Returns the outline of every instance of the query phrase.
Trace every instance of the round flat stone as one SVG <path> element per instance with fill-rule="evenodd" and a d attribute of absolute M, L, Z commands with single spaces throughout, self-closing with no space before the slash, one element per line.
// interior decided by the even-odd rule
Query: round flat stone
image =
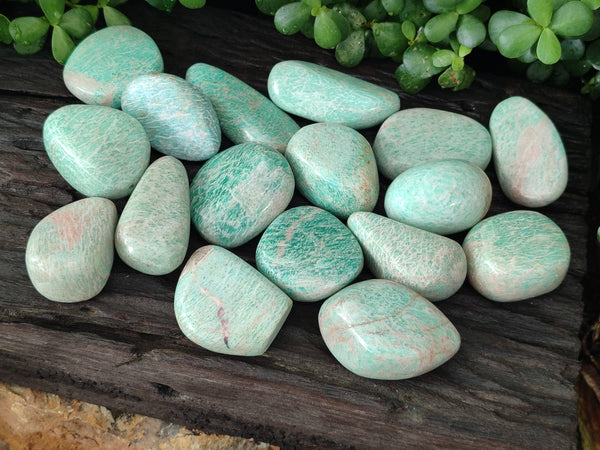
<path fill-rule="evenodd" d="M 558 287 L 566 275 L 570 260 L 570 250 L 568 242 L 562 230 L 552 220 L 540 213 L 533 211 L 512 211 L 487 218 L 471 229 L 465 238 L 463 246 L 467 258 L 469 282 L 476 290 L 488 299 L 503 302 L 517 301 L 542 295 L 551 291 Z"/>
<path fill-rule="evenodd" d="M 338 219 L 329 212 L 313 206 L 300 206 L 283 212 L 265 230 L 256 248 L 256 264 L 259 271 L 281 288 L 291 299 L 299 301 L 318 301 L 328 297 L 355 279 L 363 268 L 363 254 L 358 242 L 348 228 Z"/>
<path fill-rule="evenodd" d="M 152 38 L 142 31 L 132 26 L 110 26 L 97 31 L 87 37 L 76 46 L 64 66 L 63 77 L 67 89 L 83 103 L 108 106 L 119 108 L 121 104 L 121 95 L 127 84 L 133 79 L 140 75 L 163 72 L 163 61 L 160 51 Z"/>
<path fill-rule="evenodd" d="M 250 86 L 234 76 L 216 67 L 202 63 L 193 64 L 187 71 L 186 79 L 206 96 L 211 102 L 216 112 L 224 134 L 235 144 L 253 142 L 262 144 L 283 152 L 290 138 L 299 128 L 295 121 L 269 99 Z"/>
<path fill-rule="evenodd" d="M 400 109 L 400 101 L 398 95 L 392 91 L 344 73 L 309 62 L 290 60 L 277 63 L 271 70 L 268 79 L 268 93 L 273 102 L 285 111 L 316 122 L 326 122 L 339 123 L 357 129 L 362 129 L 380 124 L 389 116 Z"/>
<path fill-rule="evenodd" d="M 529 207 L 540 207 L 550 204 L 561 196 L 567 184 L 568 178 L 568 168 L 565 150 L 560 136 L 550 118 L 537 106 L 527 99 L 518 96 L 509 98 L 499 103 L 492 112 L 489 125 L 493 143 L 493 154 L 495 170 L 502 190 L 509 199 L 518 204 Z"/>
<path fill-rule="evenodd" d="M 354 211 L 372 211 L 379 196 L 379 181 L 376 163 L 370 144 L 359 132 L 346 126 L 332 123 L 319 123 L 304 126 L 290 140 L 285 155 L 293 171 L 299 192 L 313 204 L 326 210 L 341 218 L 346 218 Z"/>
<path fill-rule="evenodd" d="M 460 336 L 455 327 L 435 305 L 405 286 L 388 280 L 373 279 L 354 284 L 343 289 L 324 302 L 319 311 L 319 325 L 322 336 L 327 346 L 335 358 L 346 368 L 359 376 L 385 380 L 396 380 L 412 378 L 433 370 L 446 362 L 456 354 L 460 346 Z"/>
<path fill-rule="evenodd" d="M 386 119 L 379 129 L 373 144 L 373 148 L 380 172 L 385 176 L 392 180 L 408 168 L 430 161 L 444 159 L 459 159 L 468 161 L 485 170 L 491 159 L 492 151 L 490 134 L 486 128 L 476 121 L 466 116 L 446 111 L 426 108 L 412 108 L 397 112 Z"/>
<path fill-rule="evenodd" d="M 467 274 L 467 264 L 465 255 L 460 245 L 451 239 L 401 223 L 383 216 L 367 212 L 358 212 L 351 215 L 348 220 L 348 226 L 360 243 L 364 254 L 367 267 L 378 278 L 388 279 L 405 285 L 431 301 L 443 300 L 454 294 L 462 286 Z"/>
<path fill-rule="evenodd" d="M 128 200 L 118 221 L 115 237 L 115 246 L 118 254 L 124 262 L 138 271 L 152 275 L 162 275 L 172 272 L 183 262 L 187 251 L 190 231 L 190 206 L 189 183 L 186 170 L 182 163 L 174 157 L 164 156 L 150 165 L 142 177 Z"/>
<path fill-rule="evenodd" d="M 175 290 L 174 303 L 175 314 L 178 324 L 185 336 L 195 343 L 211 351 L 227 354 L 245 356 L 257 356 L 263 354 L 273 341 L 291 310 L 292 302 L 280 289 L 268 280 L 253 267 L 237 256 L 224 248 L 209 245 L 200 248 L 191 256 L 182 271 Z"/>
<path fill-rule="evenodd" d="M 131 193 L 147 167 L 150 159 L 150 144 L 142 125 L 136 120 L 124 112 L 109 107 L 93 105 L 66 105 L 51 113 L 43 124 L 43 142 L 49 158 L 63 178 L 74 188 L 86 196 L 95 196 L 116 199 L 124 197 Z"/>
<path fill-rule="evenodd" d="M 256 143 L 247 143 L 234 146 L 217 154 L 201 167 L 194 178 L 191 187 L 191 210 L 192 220 L 198 232 L 208 242 L 228 248 L 237 247 L 249 241 L 263 231 L 280 213 L 284 211 L 291 200 L 295 186 L 293 174 L 288 163 L 282 154 L 271 148 Z"/>
<path fill-rule="evenodd" d="M 113 264 L 114 252 L 113 238 L 117 217 L 116 206 L 108 199 L 91 197 L 76 201 L 60 208 L 42 219 L 34 228 L 28 238 L 25 255 L 27 272 L 34 287 L 41 295 L 56 302 L 71 303 L 88 300 L 100 293 L 106 284 Z"/>
<path fill-rule="evenodd" d="M 484 217 L 490 207 L 492 195 L 491 184 L 486 174 L 479 167 L 462 160 L 437 160 L 410 168 L 396 177 L 386 190 L 384 205 L 386 215 L 393 219 L 431 232 L 445 235 L 462 231 L 472 227 Z"/>

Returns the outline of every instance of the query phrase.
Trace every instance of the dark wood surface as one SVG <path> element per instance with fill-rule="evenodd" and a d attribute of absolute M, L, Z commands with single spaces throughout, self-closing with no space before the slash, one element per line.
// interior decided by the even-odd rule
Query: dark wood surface
<path fill-rule="evenodd" d="M 250 437 L 287 447 L 316 448 L 575 448 L 577 444 L 577 398 L 574 388 L 579 369 L 580 331 L 584 301 L 584 285 L 590 277 L 587 260 L 593 234 L 588 200 L 594 181 L 591 102 L 571 91 L 533 85 L 518 79 L 481 72 L 472 88 L 456 94 L 432 86 L 413 97 L 400 93 L 393 77 L 394 63 L 374 60 L 346 72 L 398 91 L 404 108 L 423 106 L 459 112 L 487 124 L 492 108 L 501 100 L 512 95 L 524 95 L 536 103 L 555 121 L 567 149 L 570 171 L 568 189 L 558 201 L 540 210 L 558 223 L 571 243 L 572 259 L 567 278 L 556 291 L 538 298 L 510 304 L 498 304 L 482 298 L 466 283 L 456 295 L 437 304 L 456 326 L 464 341 L 458 354 L 439 369 L 414 379 L 387 383 L 353 376 L 335 361 L 319 335 L 317 314 L 320 304 L 295 304 L 289 318 L 265 356 L 251 358 L 233 357 L 211 353 L 189 342 L 177 328 L 172 303 L 179 270 L 159 278 L 137 273 L 117 259 L 105 290 L 93 300 L 76 304 L 59 304 L 44 299 L 31 287 L 24 265 L 24 252 L 29 231 L 47 214 L 81 196 L 66 184 L 50 163 L 42 146 L 41 127 L 47 115 L 64 104 L 77 103 L 62 84 L 61 69 L 46 52 L 23 58 L 8 47 L 0 45 L 0 379 L 126 411 L 139 412 L 202 430 Z M 266 94 L 266 81 L 270 68 L 281 59 L 303 59 L 338 68 L 332 55 L 301 36 L 283 37 L 274 29 L 269 18 L 207 7 L 193 12 L 178 8 L 170 15 L 132 1 L 125 9 L 136 25 L 153 36 L 164 55 L 166 72 L 182 76 L 192 63 L 205 62 L 223 68 Z M 495 186 L 491 214 L 517 208 L 499 192 L 492 166 L 487 171 Z M 235 251 L 252 263 L 256 240 Z M 190 253 L 204 243 L 194 231 L 190 243 Z M 200 165 L 188 163 L 189 176 L 193 176 Z M 377 129 L 364 131 L 371 141 Z M 297 195 L 292 205 L 305 202 Z"/>

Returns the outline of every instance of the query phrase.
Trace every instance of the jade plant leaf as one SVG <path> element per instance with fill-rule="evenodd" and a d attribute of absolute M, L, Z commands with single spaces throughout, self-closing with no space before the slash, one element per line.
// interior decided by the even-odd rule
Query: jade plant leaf
<path fill-rule="evenodd" d="M 555 63 L 560 59 L 561 53 L 561 46 L 557 37 L 551 29 L 546 28 L 541 32 L 536 49 L 536 55 L 541 62 L 547 65 L 551 65 Z"/>
<path fill-rule="evenodd" d="M 64 65 L 75 46 L 74 42 L 66 31 L 62 27 L 58 26 L 53 27 L 51 42 L 52 53 L 54 58 L 59 64 Z"/>
<path fill-rule="evenodd" d="M 460 44 L 466 47 L 474 48 L 480 45 L 484 40 L 486 36 L 486 26 L 477 18 L 469 13 L 461 17 L 457 31 L 457 38 Z"/>
<path fill-rule="evenodd" d="M 536 43 L 541 33 L 542 29 L 538 25 L 529 23 L 525 23 L 518 25 L 514 25 L 506 29 L 499 35 L 497 44 L 499 52 L 504 56 L 508 58 L 516 58 L 524 54 L 530 47 Z"/>
<path fill-rule="evenodd" d="M 447 12 L 432 17 L 425 25 L 423 30 L 425 35 L 430 42 L 435 43 L 439 42 L 447 38 L 456 27 L 459 16 L 459 14 L 455 12 Z"/>
<path fill-rule="evenodd" d="M 291 35 L 297 33 L 305 23 L 310 19 L 311 7 L 302 2 L 293 2 L 283 6 L 275 13 L 274 20 L 275 28 L 281 33 L 285 35 Z"/>
<path fill-rule="evenodd" d="M 493 14 L 490 18 L 488 24 L 488 31 L 490 39 L 497 47 L 498 43 L 498 40 L 501 33 L 508 28 L 512 26 L 526 23 L 535 24 L 527 15 L 512 11 L 501 10 Z"/>
<path fill-rule="evenodd" d="M 401 54 L 408 46 L 408 41 L 402 32 L 402 25 L 397 22 L 382 22 L 380 23 L 376 23 L 372 25 L 373 35 L 380 51 L 385 56 L 391 56 Z"/>
<path fill-rule="evenodd" d="M 584 3 L 576 0 L 566 3 L 555 11 L 550 24 L 550 28 L 558 35 L 563 36 L 578 36 L 587 32 L 591 27 L 594 19 L 592 10 Z"/>
<path fill-rule="evenodd" d="M 553 11 L 553 0 L 527 0 L 527 10 L 532 19 L 538 24 L 543 27 L 549 26 L 552 17 Z"/>
<path fill-rule="evenodd" d="M 44 13 L 45 16 L 49 22 L 53 26 L 58 24 L 64 12 L 65 6 L 65 0 L 39 0 L 39 5 Z"/>

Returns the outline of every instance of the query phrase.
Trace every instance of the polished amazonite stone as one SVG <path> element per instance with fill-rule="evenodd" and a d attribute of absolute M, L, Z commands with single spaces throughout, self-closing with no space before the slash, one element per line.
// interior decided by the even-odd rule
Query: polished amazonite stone
<path fill-rule="evenodd" d="M 348 226 L 360 243 L 364 254 L 367 267 L 376 277 L 392 280 L 407 286 L 431 301 L 443 300 L 454 294 L 462 286 L 467 274 L 467 261 L 463 250 L 457 242 L 446 237 L 413 227 L 374 213 L 366 212 L 358 212 L 351 215 L 348 220 Z"/>
<path fill-rule="evenodd" d="M 412 108 L 397 112 L 386 119 L 379 129 L 373 144 L 373 150 L 375 154 L 380 172 L 385 176 L 392 180 L 405 170 L 417 165 L 434 160 L 447 159 L 459 159 L 468 161 L 483 169 L 487 168 L 492 156 L 492 149 L 490 133 L 484 126 L 469 117 L 459 114 L 441 110 L 426 108 Z"/>
<path fill-rule="evenodd" d="M 372 149 L 368 141 L 357 131 L 344 125 L 329 123 L 318 123 L 304 126 L 290 140 L 285 155 L 293 171 L 299 192 L 315 205 L 345 219 L 354 211 L 372 211 L 379 196 L 379 181 L 377 168 Z"/>
<path fill-rule="evenodd" d="M 462 231 L 472 227 L 484 217 L 490 207 L 492 195 L 491 183 L 486 174 L 479 167 L 462 160 L 437 160 L 410 168 L 396 177 L 386 191 L 384 205 L 386 216 L 399 221 L 437 234 L 450 234 Z"/>
<path fill-rule="evenodd" d="M 500 302 L 511 302 L 530 298 L 547 293 L 558 287 L 566 275 L 570 260 L 570 250 L 568 242 L 564 234 L 557 224 L 543 214 L 533 211 L 511 211 L 486 218 L 470 230 L 462 243 L 467 258 L 469 283 L 486 298 Z"/>
<path fill-rule="evenodd" d="M 235 144 L 254 142 L 262 144 L 283 152 L 290 138 L 299 128 L 295 121 L 269 99 L 253 88 L 236 77 L 216 67 L 202 63 L 193 64 L 187 71 L 186 79 L 206 96 L 212 103 L 219 119 L 223 133 Z"/>
<path fill-rule="evenodd" d="M 312 63 L 301 61 L 290 60 L 277 63 L 271 70 L 268 79 L 268 94 L 275 104 L 285 111 L 316 122 L 326 122 L 339 123 L 357 129 L 367 128 L 379 124 L 400 108 L 400 99 L 395 92 L 341 72 Z"/>
<path fill-rule="evenodd" d="M 344 288 L 323 303 L 319 312 L 319 326 L 324 341 L 335 358 L 346 368 L 359 376 L 385 380 L 396 380 L 412 378 L 433 370 L 451 359 L 459 351 L 461 340 L 458 331 L 443 313 L 433 304 L 406 286 L 388 280 L 370 279 Z"/>
<path fill-rule="evenodd" d="M 122 110 L 141 122 L 148 136 L 152 147 L 160 152 L 183 160 L 202 161 L 214 156 L 218 151 L 221 144 L 221 131 L 218 118 L 209 99 L 185 80 L 174 75 L 160 73 L 137 77 L 127 85 L 122 97 Z"/>
<path fill-rule="evenodd" d="M 28 238 L 25 255 L 27 272 L 34 287 L 41 295 L 56 302 L 71 303 L 88 300 L 100 293 L 106 284 L 113 264 L 114 254 L 113 238 L 117 219 L 117 211 L 115 205 L 108 199 L 93 197 L 82 199 L 66 205 L 46 216 L 35 226 Z"/>
<path fill-rule="evenodd" d="M 337 217 L 322 209 L 311 206 L 299 206 L 283 212 L 265 230 L 256 248 L 256 264 L 259 271 L 281 288 L 284 292 L 294 300 L 307 302 L 322 300 L 348 284 L 358 276 L 362 269 L 364 261 L 360 245 L 348 228 Z"/>
<path fill-rule="evenodd" d="M 221 247 L 209 245 L 196 250 L 185 265 L 180 276 L 175 290 L 174 303 L 175 314 L 178 324 L 185 336 L 195 343 L 211 351 L 227 354 L 246 356 L 257 356 L 263 354 L 273 341 L 291 310 L 292 302 L 282 291 L 253 267 L 231 252 Z"/>
<path fill-rule="evenodd" d="M 548 116 L 537 106 L 526 98 L 516 96 L 505 99 L 493 109 L 489 125 L 493 143 L 493 156 L 495 168 L 502 191 L 509 199 L 518 204 L 529 207 L 539 207 L 547 205 L 559 198 L 565 189 L 568 179 L 568 167 L 565 149 L 558 131 Z"/>
<path fill-rule="evenodd" d="M 150 143 L 142 125 L 135 119 L 123 112 L 109 107 L 93 105 L 66 105 L 51 113 L 43 124 L 43 142 L 49 158 L 63 178 L 74 188 L 86 196 L 95 196 L 116 199 L 124 197 L 130 194 L 148 166 L 150 159 Z"/>
<path fill-rule="evenodd" d="M 237 247 L 249 241 L 263 231 L 280 213 L 284 211 L 291 200 L 294 190 L 294 177 L 290 167 L 284 156 L 276 150 L 259 144 L 246 143 L 236 145 L 219 153 L 205 163 L 199 170 L 193 180 L 191 187 L 191 210 L 192 220 L 197 230 L 207 242 L 229 248 Z"/>
<path fill-rule="evenodd" d="M 152 275 L 162 275 L 172 272 L 183 262 L 187 251 L 190 232 L 190 206 L 189 183 L 186 170 L 182 163 L 174 157 L 163 156 L 150 165 L 142 177 L 128 200 L 118 221 L 115 237 L 115 247 L 120 258 L 128 265 L 141 272 Z"/>
<path fill-rule="evenodd" d="M 159 49 L 151 37 L 142 31 L 132 26 L 110 26 L 95 32 L 87 37 L 76 46 L 64 66 L 63 77 L 67 89 L 76 97 L 85 103 L 108 106 L 119 108 L 121 104 L 121 95 L 127 84 L 133 79 L 140 75 L 163 72 L 163 60 Z"/>

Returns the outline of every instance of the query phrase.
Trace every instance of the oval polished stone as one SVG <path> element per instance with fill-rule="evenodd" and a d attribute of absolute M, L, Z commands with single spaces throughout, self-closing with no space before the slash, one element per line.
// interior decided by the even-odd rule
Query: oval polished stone
<path fill-rule="evenodd" d="M 341 218 L 346 218 L 354 211 L 372 211 L 379 196 L 379 181 L 376 163 L 370 144 L 359 132 L 343 125 L 331 123 L 318 123 L 308 125 L 300 129 L 289 142 L 285 155 L 293 171 L 299 192 L 313 204 L 326 210 Z"/>
<path fill-rule="evenodd" d="M 568 168 L 565 150 L 560 136 L 550 118 L 538 107 L 526 98 L 516 96 L 502 101 L 494 109 L 490 118 L 490 132 L 492 137 L 494 165 L 502 190 L 509 199 L 518 204 L 529 207 L 540 207 L 550 204 L 561 196 L 567 184 L 568 178 Z"/>
<path fill-rule="evenodd" d="M 266 97 L 250 86 L 234 76 L 216 67 L 202 63 L 193 64 L 187 71 L 186 79 L 206 96 L 211 102 L 216 112 L 224 134 L 235 144 L 250 142 L 259 143 L 274 148 L 283 153 L 289 140 L 299 128 L 295 121 Z"/>
<path fill-rule="evenodd" d="M 568 242 L 562 230 L 551 219 L 535 211 L 512 211 L 487 218 L 471 229 L 465 238 L 463 245 L 468 264 L 468 275 L 471 285 L 486 298 L 500 302 L 511 302 L 530 298 L 547 293 L 558 287 L 566 275 L 570 260 L 570 250 Z"/>
<path fill-rule="evenodd" d="M 263 354 L 273 341 L 291 310 L 292 302 L 284 293 L 249 264 L 231 252 L 221 247 L 209 245 L 196 250 L 184 267 L 177 283 L 174 299 L 175 316 L 179 326 L 186 337 L 195 343 L 211 351 L 232 355 L 255 356 Z"/>
<path fill-rule="evenodd" d="M 380 172 L 385 176 L 392 180 L 408 168 L 430 161 L 444 159 L 458 159 L 465 160 L 483 169 L 489 164 L 492 154 L 491 139 L 490 134 L 486 128 L 475 120 L 463 115 L 446 111 L 426 108 L 412 108 L 397 112 L 386 119 L 379 129 L 373 144 L 373 148 Z"/>
<path fill-rule="evenodd" d="M 140 75 L 163 72 L 163 61 L 160 51 L 152 38 L 142 31 L 132 26 L 111 26 L 99 30 L 88 36 L 75 47 L 65 64 L 63 72 L 63 79 L 68 90 L 83 103 L 115 107 L 119 108 L 121 104 L 121 95 L 127 84 L 134 78 Z"/>
<path fill-rule="evenodd" d="M 256 248 L 256 264 L 258 269 L 294 300 L 308 302 L 321 300 L 329 296 L 348 284 L 358 276 L 362 269 L 364 261 L 360 245 L 348 228 L 338 219 L 329 212 L 313 206 L 300 206 L 283 212 L 265 230 Z"/>
<path fill-rule="evenodd" d="M 108 199 L 92 197 L 82 199 L 66 205 L 46 216 L 36 225 L 28 238 L 25 255 L 27 272 L 34 287 L 41 295 L 56 302 L 71 303 L 88 300 L 100 293 L 106 284 L 113 264 L 114 252 L 113 238 L 117 219 L 117 211 L 115 205 Z"/>
<path fill-rule="evenodd" d="M 397 93 L 344 73 L 309 62 L 290 60 L 280 62 L 273 66 L 268 77 L 268 88 L 269 96 L 275 104 L 285 111 L 316 122 L 324 122 L 339 123 L 357 129 L 367 128 L 379 124 L 400 108 L 400 100 Z"/>
<path fill-rule="evenodd" d="M 190 204 L 189 183 L 186 170 L 182 163 L 174 157 L 164 156 L 150 165 L 142 177 L 128 200 L 118 221 L 115 237 L 115 246 L 118 254 L 124 262 L 138 271 L 152 275 L 162 275 L 172 272 L 183 262 L 187 251 L 190 231 Z"/>
<path fill-rule="evenodd" d="M 183 160 L 202 161 L 214 156 L 218 151 L 221 144 L 221 131 L 218 118 L 210 101 L 184 79 L 173 75 L 160 73 L 138 77 L 128 84 L 122 96 L 122 110 L 140 121 L 148 136 L 152 147 L 160 152 Z"/>
<path fill-rule="evenodd" d="M 431 301 L 443 300 L 454 294 L 462 286 L 467 274 L 467 264 L 465 255 L 460 245 L 451 239 L 401 223 L 383 216 L 367 212 L 358 212 L 351 215 L 348 220 L 348 226 L 360 243 L 364 254 L 367 267 L 378 278 L 388 279 L 406 285 Z"/>
<path fill-rule="evenodd" d="M 191 210 L 192 220 L 198 232 L 208 242 L 228 248 L 237 247 L 249 241 L 263 231 L 280 213 L 284 211 L 291 200 L 294 190 L 294 178 L 288 162 L 278 151 L 254 142 L 234 146 L 217 154 L 201 167 L 194 178 L 191 187 Z"/>
<path fill-rule="evenodd" d="M 433 370 L 446 362 L 456 354 L 460 346 L 460 335 L 454 326 L 436 306 L 406 286 L 387 280 L 373 279 L 354 284 L 343 289 L 324 302 L 319 311 L 319 325 L 322 336 L 327 346 L 336 359 L 346 368 L 357 375 L 374 379 L 395 380 L 412 378 Z"/>
<path fill-rule="evenodd" d="M 491 184 L 486 174 L 477 166 L 462 160 L 439 160 L 410 168 L 395 178 L 386 191 L 384 205 L 386 215 L 395 220 L 438 234 L 451 234 L 471 228 L 485 216 L 491 204 L 492 192 Z"/>
<path fill-rule="evenodd" d="M 107 107 L 94 105 L 66 105 L 51 113 L 43 124 L 43 142 L 49 158 L 63 178 L 74 188 L 85 195 L 118 199 L 130 194 L 148 166 L 150 159 L 150 144 L 142 125 L 136 120 L 122 111 Z"/>

